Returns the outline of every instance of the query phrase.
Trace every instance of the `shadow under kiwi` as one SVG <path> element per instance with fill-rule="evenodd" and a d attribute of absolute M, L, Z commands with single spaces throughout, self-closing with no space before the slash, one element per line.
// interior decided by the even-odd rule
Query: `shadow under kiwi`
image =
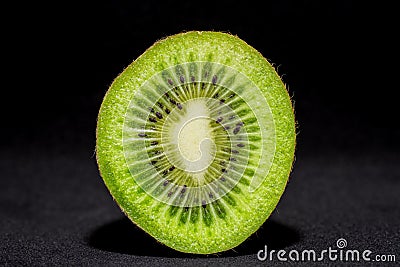
<path fill-rule="evenodd" d="M 300 235 L 297 230 L 277 222 L 270 219 L 266 221 L 258 231 L 251 236 L 244 242 L 235 248 L 227 251 L 208 255 L 201 255 L 184 253 L 176 251 L 160 243 L 131 222 L 128 218 L 125 217 L 101 226 L 89 233 L 86 242 L 90 247 L 106 251 L 132 255 L 143 256 L 165 257 L 176 258 L 190 258 L 213 257 L 230 257 L 255 254 L 267 245 L 269 249 L 273 249 L 278 250 L 294 244 L 300 241 Z"/>

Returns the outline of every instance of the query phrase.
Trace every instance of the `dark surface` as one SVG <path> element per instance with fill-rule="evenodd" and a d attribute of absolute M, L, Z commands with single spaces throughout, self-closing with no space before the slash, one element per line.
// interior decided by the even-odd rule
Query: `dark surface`
<path fill-rule="evenodd" d="M 356 6 L 350 1 L 281 1 L 267 2 L 266 6 L 242 5 L 227 1 L 197 4 L 147 1 L 141 4 L 118 1 L 90 5 L 77 4 L 42 6 L 35 4 L 9 7 L 17 26 L 5 28 L 4 51 L 12 57 L 6 62 L 5 89 L 2 93 L 2 121 L 0 151 L 0 265 L 194 265 L 258 265 L 256 253 L 266 245 L 271 249 L 313 249 L 317 251 L 336 246 L 336 239 L 346 238 L 349 249 L 370 250 L 375 254 L 395 254 L 398 262 L 400 258 L 400 174 L 399 165 L 400 155 L 397 101 L 398 88 L 386 85 L 391 78 L 379 72 L 387 70 L 382 60 L 390 58 L 385 48 L 371 44 L 372 40 L 379 39 L 381 44 L 387 42 L 372 16 L 356 17 Z M 299 129 L 296 162 L 286 190 L 276 210 L 262 228 L 246 242 L 233 250 L 216 255 L 200 256 L 178 253 L 158 243 L 124 218 L 106 189 L 98 173 L 94 155 L 96 116 L 106 90 L 116 75 L 155 41 L 170 34 L 191 30 L 220 30 L 236 34 L 258 50 L 276 65 L 294 100 Z"/>

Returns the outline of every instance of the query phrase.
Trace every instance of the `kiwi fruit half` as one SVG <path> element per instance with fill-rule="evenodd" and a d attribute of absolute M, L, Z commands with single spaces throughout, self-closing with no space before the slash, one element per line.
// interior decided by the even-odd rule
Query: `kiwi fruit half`
<path fill-rule="evenodd" d="M 285 188 L 293 164 L 295 145 L 295 120 L 290 98 L 284 85 L 271 64 L 256 50 L 237 37 L 230 34 L 218 32 L 187 32 L 168 37 L 155 43 L 117 77 L 110 87 L 102 103 L 98 117 L 96 153 L 101 176 L 114 199 L 129 219 L 160 242 L 176 250 L 187 253 L 208 254 L 229 250 L 242 243 L 264 223 L 276 206 Z"/>

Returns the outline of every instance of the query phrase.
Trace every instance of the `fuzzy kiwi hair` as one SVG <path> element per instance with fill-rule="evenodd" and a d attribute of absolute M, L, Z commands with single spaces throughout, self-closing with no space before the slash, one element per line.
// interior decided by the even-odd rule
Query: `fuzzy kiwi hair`
<path fill-rule="evenodd" d="M 294 114 L 291 101 L 285 86 L 271 64 L 257 51 L 238 37 L 225 33 L 192 31 L 171 36 L 157 42 L 125 69 L 112 83 L 104 98 L 98 115 L 96 151 L 98 167 L 105 184 L 112 196 L 126 216 L 139 227 L 160 242 L 176 250 L 187 253 L 208 254 L 229 250 L 239 245 L 260 228 L 275 208 L 286 186 L 294 158 L 296 131 Z M 226 66 L 245 76 L 258 88 L 268 104 L 274 125 L 274 154 L 267 171 L 262 171 L 263 179 L 259 186 L 252 192 L 241 190 L 242 183 L 234 193 L 229 192 L 219 200 L 220 206 L 212 202 L 206 205 L 202 203 L 192 207 L 182 207 L 160 201 L 149 194 L 135 179 L 135 171 L 140 172 L 129 167 L 124 146 L 124 126 L 128 110 L 139 88 L 156 74 L 174 66 L 191 62 L 209 62 Z M 265 162 L 259 162 L 261 169 Z M 218 207 L 222 207 L 221 213 Z"/>

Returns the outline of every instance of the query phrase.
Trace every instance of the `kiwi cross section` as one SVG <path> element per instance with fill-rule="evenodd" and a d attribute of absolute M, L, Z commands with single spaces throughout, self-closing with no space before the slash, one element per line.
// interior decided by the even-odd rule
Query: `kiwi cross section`
<path fill-rule="evenodd" d="M 192 62 L 187 64 L 181 64 L 162 71 L 156 74 L 137 91 L 130 104 L 125 117 L 123 141 L 126 161 L 133 177 L 143 190 L 159 201 L 175 206 L 187 208 L 212 205 L 218 216 L 225 216 L 226 207 L 235 203 L 230 196 L 248 190 L 263 153 L 262 132 L 257 118 L 252 109 L 242 96 L 244 91 L 248 94 L 257 89 L 246 77 L 224 65 L 208 62 Z M 264 101 L 264 113 L 270 109 Z M 182 214 L 181 216 L 190 218 L 190 215 Z M 206 221 L 208 213 L 203 213 Z"/>
<path fill-rule="evenodd" d="M 243 242 L 261 226 L 274 210 L 285 188 L 293 164 L 296 132 L 293 108 L 284 84 L 270 63 L 256 50 L 237 37 L 226 33 L 192 31 L 171 36 L 157 42 L 125 69 L 113 82 L 106 94 L 100 109 L 97 125 L 96 155 L 101 176 L 110 193 L 121 209 L 135 224 L 160 242 L 176 250 L 189 253 L 209 254 L 224 251 L 235 247 Z"/>

